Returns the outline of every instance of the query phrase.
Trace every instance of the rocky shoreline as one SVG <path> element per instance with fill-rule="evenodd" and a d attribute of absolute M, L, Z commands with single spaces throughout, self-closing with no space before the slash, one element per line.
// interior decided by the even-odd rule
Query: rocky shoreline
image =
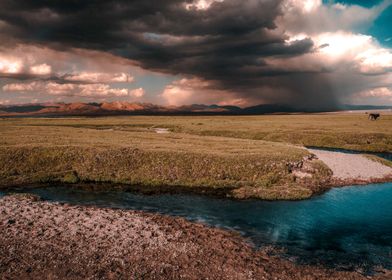
<path fill-rule="evenodd" d="M 389 279 L 392 275 L 389 270 L 371 277 L 362 275 L 356 272 L 345 272 L 307 265 L 299 265 L 270 254 L 268 249 L 256 250 L 236 233 L 189 222 L 184 219 L 135 211 L 78 206 L 40 201 L 35 195 L 8 195 L 0 199 L 0 279 L 89 279 L 283 279 L 378 279 Z"/>

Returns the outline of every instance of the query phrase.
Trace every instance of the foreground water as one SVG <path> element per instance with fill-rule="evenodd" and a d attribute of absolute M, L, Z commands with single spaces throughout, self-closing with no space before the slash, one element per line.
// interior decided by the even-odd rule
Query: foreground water
<path fill-rule="evenodd" d="M 344 269 L 360 268 L 368 270 L 380 265 L 386 268 L 392 269 L 392 183 L 354 187 L 336 188 L 322 195 L 303 201 L 277 201 L 273 202 L 250 200 L 252 201 L 239 201 L 202 196 L 181 194 L 175 195 L 155 195 L 149 196 L 127 192 L 111 191 L 93 191 L 70 187 L 32 188 L 18 189 L 17 192 L 27 192 L 37 194 L 45 200 L 95 206 L 143 210 L 184 217 L 190 220 L 206 223 L 211 225 L 238 231 L 244 236 L 249 238 L 256 246 L 267 245 L 279 246 L 285 250 L 285 255 L 300 262 L 311 263 L 319 263 Z"/>

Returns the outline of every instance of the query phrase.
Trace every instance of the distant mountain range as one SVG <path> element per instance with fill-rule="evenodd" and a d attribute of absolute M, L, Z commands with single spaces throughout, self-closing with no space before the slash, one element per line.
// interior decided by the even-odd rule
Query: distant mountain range
<path fill-rule="evenodd" d="M 0 116 L 6 117 L 29 116 L 93 116 L 116 115 L 162 115 L 201 114 L 222 115 L 226 114 L 237 115 L 243 115 L 283 113 L 310 112 L 319 112 L 315 111 L 303 110 L 285 105 L 273 104 L 264 104 L 250 107 L 242 108 L 234 106 L 226 106 L 212 105 L 196 104 L 180 106 L 164 106 L 147 103 L 113 102 L 105 102 L 101 103 L 46 103 L 34 104 L 12 105 L 0 105 Z M 392 109 L 392 106 L 349 105 L 343 105 L 341 110 L 379 110 Z"/>

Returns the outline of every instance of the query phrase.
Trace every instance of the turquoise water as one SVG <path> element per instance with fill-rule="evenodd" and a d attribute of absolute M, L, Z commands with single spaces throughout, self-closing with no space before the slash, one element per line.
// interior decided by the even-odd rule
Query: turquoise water
<path fill-rule="evenodd" d="M 16 190 L 36 194 L 47 200 L 105 207 L 143 210 L 177 216 L 219 227 L 236 230 L 249 239 L 255 246 L 273 245 L 285 248 L 285 256 L 304 263 L 318 263 L 343 269 L 358 269 L 371 270 L 373 266 L 380 265 L 387 268 L 392 268 L 392 183 L 354 187 L 336 188 L 322 195 L 303 201 L 277 201 L 273 202 L 252 200 L 248 201 L 239 201 L 194 195 L 144 195 L 126 192 L 112 191 L 107 192 L 86 190 L 71 187 L 29 188 Z"/>

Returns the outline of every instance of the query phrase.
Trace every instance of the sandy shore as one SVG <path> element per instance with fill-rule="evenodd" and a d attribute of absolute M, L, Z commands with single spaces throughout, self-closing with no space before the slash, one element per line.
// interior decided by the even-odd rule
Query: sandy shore
<path fill-rule="evenodd" d="M 183 219 L 141 212 L 76 206 L 38 201 L 31 197 L 15 195 L 3 197 L 0 202 L 0 279 L 188 279 L 369 279 L 355 272 L 340 272 L 309 266 L 300 266 L 274 256 L 269 256 L 266 250 L 256 251 L 240 237 L 233 233 L 188 222 Z M 373 279 L 391 279 L 392 273 L 386 272 L 373 277 Z"/>
<path fill-rule="evenodd" d="M 386 178 L 387 177 L 392 177 L 392 168 L 384 165 L 378 162 L 373 161 L 360 154 L 353 154 L 331 151 L 320 150 L 314 149 L 307 149 L 314 154 L 322 161 L 332 170 L 334 178 L 340 180 L 350 180 L 369 181 Z"/>

